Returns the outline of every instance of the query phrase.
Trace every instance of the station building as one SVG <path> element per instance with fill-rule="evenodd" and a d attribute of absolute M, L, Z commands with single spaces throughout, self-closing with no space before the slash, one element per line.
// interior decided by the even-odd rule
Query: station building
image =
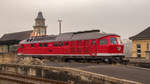
<path fill-rule="evenodd" d="M 32 30 L 28 31 L 25 31 L 12 33 L 4 34 L 0 39 L 0 53 L 14 52 L 17 50 L 18 46 L 18 45 L 20 41 L 30 37 L 30 35 L 32 32 Z"/>
<path fill-rule="evenodd" d="M 33 30 L 24 31 L 11 33 L 4 34 L 0 39 L 0 54 L 3 54 L 11 52 L 17 52 L 18 45 L 21 40 L 22 40 L 36 36 L 43 36 L 47 35 L 46 32 L 47 32 L 46 29 L 47 27 L 45 25 L 45 19 L 43 17 L 42 12 L 39 12 L 38 15 L 35 20 L 35 25 L 33 26 Z"/>
<path fill-rule="evenodd" d="M 150 59 L 150 27 L 147 28 L 141 32 L 136 35 L 129 38 L 131 41 L 132 39 L 132 56 L 133 58 L 137 58 Z"/>

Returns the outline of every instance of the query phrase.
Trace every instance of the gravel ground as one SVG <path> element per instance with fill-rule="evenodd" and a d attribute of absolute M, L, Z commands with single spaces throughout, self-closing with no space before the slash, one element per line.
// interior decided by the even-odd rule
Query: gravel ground
<path fill-rule="evenodd" d="M 150 69 L 147 69 L 137 68 L 133 66 L 117 65 L 100 64 L 82 63 L 61 63 L 52 62 L 48 63 L 45 63 L 45 65 L 51 66 L 64 67 L 68 67 L 77 68 L 83 70 L 92 72 L 106 75 L 119 78 L 124 79 L 135 81 L 141 82 L 145 84 L 150 84 Z"/>

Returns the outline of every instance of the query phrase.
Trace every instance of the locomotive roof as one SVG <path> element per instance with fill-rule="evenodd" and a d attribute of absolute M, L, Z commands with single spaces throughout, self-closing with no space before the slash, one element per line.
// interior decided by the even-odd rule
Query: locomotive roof
<path fill-rule="evenodd" d="M 90 31 L 85 31 L 73 32 L 63 33 L 59 35 L 54 35 L 44 36 L 40 36 L 32 38 L 27 39 L 22 41 L 21 43 L 26 43 L 24 44 L 29 43 L 45 42 L 49 42 L 62 41 L 67 41 L 80 40 L 84 40 L 95 39 L 100 38 L 106 36 L 113 35 L 117 35 L 115 34 L 101 33 L 100 34 L 99 30 L 92 30 Z"/>

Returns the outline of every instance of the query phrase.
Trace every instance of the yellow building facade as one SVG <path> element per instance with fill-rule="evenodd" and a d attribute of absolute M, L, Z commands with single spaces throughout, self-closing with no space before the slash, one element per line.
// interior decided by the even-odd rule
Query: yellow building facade
<path fill-rule="evenodd" d="M 138 34 L 129 38 L 131 41 L 132 39 L 132 57 L 135 58 L 141 58 L 150 59 L 150 27 L 148 27 L 148 28 L 144 30 Z"/>
<path fill-rule="evenodd" d="M 150 46 L 149 43 L 150 45 L 150 40 L 133 40 L 132 43 L 132 57 L 137 57 L 135 58 L 139 57 L 144 58 L 148 58 L 147 55 L 148 50 L 149 51 Z"/>

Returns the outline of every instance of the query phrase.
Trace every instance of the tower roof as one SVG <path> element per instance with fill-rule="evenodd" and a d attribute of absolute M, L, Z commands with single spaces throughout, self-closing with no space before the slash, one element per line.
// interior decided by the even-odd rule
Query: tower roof
<path fill-rule="evenodd" d="M 42 11 L 38 12 L 38 15 L 36 19 L 44 19 L 43 16 L 42 12 L 40 12 Z"/>

